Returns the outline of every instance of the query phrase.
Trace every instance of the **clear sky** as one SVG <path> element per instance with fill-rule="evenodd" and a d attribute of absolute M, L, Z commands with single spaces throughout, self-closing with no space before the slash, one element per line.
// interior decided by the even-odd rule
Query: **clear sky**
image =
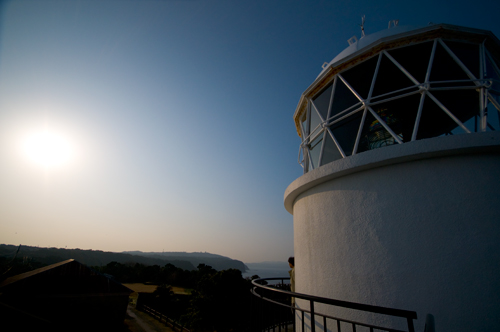
<path fill-rule="evenodd" d="M 389 20 L 400 19 L 400 25 L 425 25 L 429 22 L 454 24 L 489 30 L 500 36 L 500 1 L 378 1 L 142 0 L 30 1 L 0 1 L 0 243 L 118 251 L 206 251 L 249 262 L 286 260 L 293 252 L 293 217 L 283 208 L 283 195 L 287 186 L 303 173 L 297 159 L 299 142 L 292 117 L 301 94 L 321 71 L 321 66 L 348 46 L 347 40 L 354 35 L 360 36 L 361 16 L 366 15 L 365 30 L 367 34 L 386 29 Z"/>

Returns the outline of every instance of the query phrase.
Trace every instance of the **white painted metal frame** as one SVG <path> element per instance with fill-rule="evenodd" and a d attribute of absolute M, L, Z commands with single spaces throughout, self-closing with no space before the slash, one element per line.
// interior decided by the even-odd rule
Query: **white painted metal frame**
<path fill-rule="evenodd" d="M 363 98 L 342 75 L 348 68 L 334 76 L 331 82 L 332 86 L 326 119 L 322 117 L 311 97 L 308 101 L 307 115 L 307 129 L 302 128 L 302 142 L 299 149 L 298 161 L 304 168 L 304 173 L 320 166 L 325 152 L 326 135 L 330 135 L 340 154 L 344 158 L 348 156 L 341 146 L 330 128 L 333 125 L 359 112 L 363 112 L 354 145 L 353 151 L 349 151 L 353 155 L 357 153 L 366 116 L 368 112 L 376 119 L 398 144 L 403 144 L 402 140 L 378 114 L 371 106 L 417 94 L 421 95 L 412 133 L 411 141 L 416 140 L 421 117 L 425 100 L 427 96 L 461 128 L 467 133 L 472 133 L 440 100 L 433 95 L 431 91 L 473 89 L 479 92 L 479 103 L 480 131 L 486 131 L 488 111 L 488 100 L 500 113 L 500 103 L 493 95 L 500 95 L 500 91 L 493 90 L 493 83 L 498 81 L 486 77 L 486 58 L 492 64 L 498 76 L 500 76 L 500 70 L 493 58 L 489 53 L 484 42 L 478 45 L 479 53 L 479 67 L 480 78 L 476 77 L 440 37 L 434 40 L 428 64 L 424 82 L 420 82 L 412 76 L 410 72 L 385 50 L 376 55 L 378 58 L 367 99 Z M 381 61 L 383 56 L 387 57 L 414 85 L 373 97 L 374 87 L 379 74 Z M 443 48 L 464 72 L 470 80 L 430 81 L 430 77 L 438 43 Z M 359 102 L 332 116 L 332 105 L 339 79 L 359 101 Z M 314 165 L 309 149 L 311 144 L 322 134 L 321 150 L 319 154 L 318 165 Z M 460 83 L 470 82 L 474 85 L 466 86 L 431 87 L 432 84 Z M 315 112 L 321 122 L 314 128 L 310 128 L 311 112 Z"/>

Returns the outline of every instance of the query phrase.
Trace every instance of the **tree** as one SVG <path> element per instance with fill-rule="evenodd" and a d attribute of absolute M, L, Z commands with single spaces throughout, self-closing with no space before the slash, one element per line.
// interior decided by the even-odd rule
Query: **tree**
<path fill-rule="evenodd" d="M 171 286 L 164 284 L 160 284 L 153 293 L 154 296 L 155 308 L 161 312 L 173 315 L 175 310 L 177 300 Z"/>
<path fill-rule="evenodd" d="M 199 271 L 206 271 L 199 280 L 196 288 L 193 292 L 188 313 L 184 318 L 192 328 L 198 329 L 215 330 L 219 332 L 236 330 L 241 331 L 245 330 L 249 326 L 248 317 L 250 306 L 249 292 L 250 286 L 249 281 L 242 278 L 241 271 L 234 269 L 230 269 L 217 272 L 209 267 L 199 267 Z"/>

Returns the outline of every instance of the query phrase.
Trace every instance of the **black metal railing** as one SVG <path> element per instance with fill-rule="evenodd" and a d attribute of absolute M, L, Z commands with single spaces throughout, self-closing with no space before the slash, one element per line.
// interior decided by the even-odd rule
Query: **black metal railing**
<path fill-rule="evenodd" d="M 337 332 L 346 331 L 356 331 L 356 327 L 360 327 L 371 332 L 375 330 L 379 331 L 396 332 L 414 332 L 413 320 L 418 318 L 416 312 L 357 303 L 320 297 L 304 294 L 292 292 L 286 289 L 284 281 L 290 278 L 265 278 L 263 279 L 257 279 L 252 281 L 253 306 L 253 331 L 266 331 L 281 332 L 296 331 L 296 317 L 300 321 L 301 327 L 301 331 L 305 331 L 305 322 L 307 318 L 310 322 L 310 326 L 306 327 L 312 332 L 316 332 L 316 324 L 321 328 L 323 332 L 328 332 L 328 322 L 333 322 Z M 385 315 L 406 320 L 407 330 L 402 330 L 355 321 L 348 319 L 320 313 L 315 310 L 315 304 L 331 305 L 335 307 L 355 310 L 361 312 Z M 308 303 L 308 309 L 297 306 L 292 306 L 291 299 L 292 297 L 303 300 L 302 303 Z M 282 281 L 273 285 L 267 285 L 271 281 Z"/>
<path fill-rule="evenodd" d="M 163 323 L 167 326 L 171 327 L 173 331 L 185 332 L 189 332 L 191 331 L 187 329 L 176 320 L 170 318 L 165 314 L 150 307 L 146 305 L 143 305 L 141 309 L 148 314 L 156 319 L 161 323 Z"/>

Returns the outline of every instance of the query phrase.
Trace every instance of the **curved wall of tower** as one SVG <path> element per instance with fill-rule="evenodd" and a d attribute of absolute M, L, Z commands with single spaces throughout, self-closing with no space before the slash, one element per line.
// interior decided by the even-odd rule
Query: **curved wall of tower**
<path fill-rule="evenodd" d="M 417 312 L 416 331 L 423 331 L 427 313 L 435 316 L 436 331 L 490 331 L 500 326 L 500 207 L 500 195 L 496 192 L 500 186 L 500 42 L 491 32 L 445 25 L 437 25 L 415 30 L 402 28 L 372 36 L 353 44 L 328 64 L 312 85 L 302 95 L 294 117 L 301 141 L 299 162 L 303 165 L 305 174 L 290 185 L 285 192 L 285 207 L 294 217 L 294 238 L 296 291 L 305 294 Z M 406 322 L 380 315 L 372 315 L 318 305 L 317 312 L 378 325 L 387 324 L 403 330 Z M 307 309 L 309 304 L 297 299 L 297 305 Z M 311 327 L 306 314 L 306 331 Z M 321 331 L 323 322 L 317 321 L 316 325 Z M 302 318 L 297 315 L 299 331 Z"/>
<path fill-rule="evenodd" d="M 497 193 L 500 183 L 500 132 L 429 139 L 369 152 L 333 163 L 306 174 L 291 184 L 287 190 L 285 203 L 293 212 L 294 220 L 296 275 L 296 292 L 367 304 L 416 311 L 419 318 L 415 323 L 416 331 L 423 331 L 426 314 L 432 314 L 435 318 L 437 331 L 493 331 L 500 323 L 500 277 L 500 197 Z M 358 312 L 344 312 L 348 319 L 367 321 L 382 325 L 388 322 L 386 317 L 362 315 Z M 317 311 L 335 316 L 339 314 L 339 308 L 317 308 Z M 396 319 L 392 323 L 394 328 L 403 328 L 405 322 Z M 297 305 L 308 308 L 308 304 L 299 301 Z"/>

